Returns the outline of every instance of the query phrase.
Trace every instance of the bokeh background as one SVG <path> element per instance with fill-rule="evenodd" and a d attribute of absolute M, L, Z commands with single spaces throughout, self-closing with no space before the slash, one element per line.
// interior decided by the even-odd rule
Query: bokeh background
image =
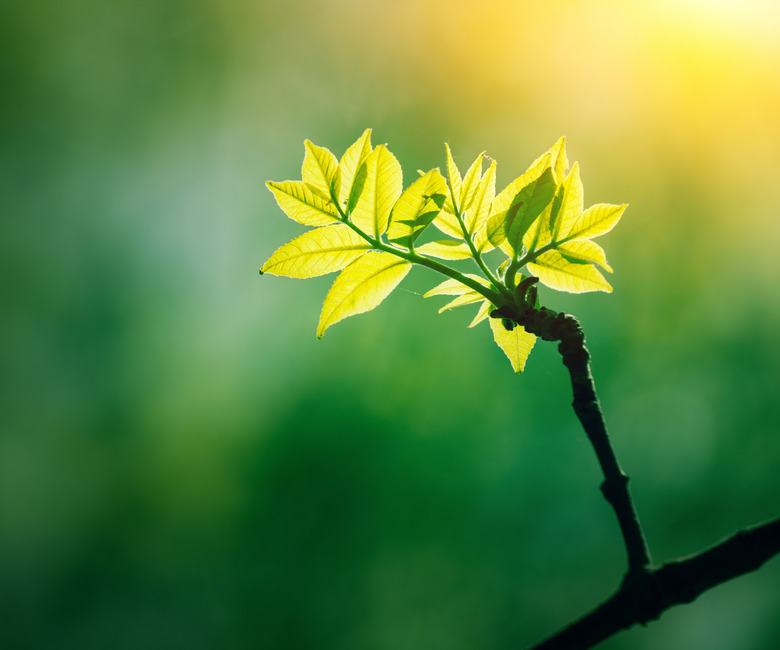
<path fill-rule="evenodd" d="M 571 411 L 567 376 L 552 345 L 537 345 L 522 376 L 515 376 L 484 325 L 469 331 L 470 310 L 436 314 L 442 300 L 420 298 L 439 279 L 417 269 L 376 312 L 339 323 L 317 342 L 315 323 L 331 278 L 298 281 L 256 274 L 273 250 L 303 230 L 279 211 L 263 181 L 299 178 L 305 137 L 339 154 L 367 127 L 398 156 L 409 180 L 416 170 L 442 165 L 445 140 L 463 167 L 484 149 L 499 162 L 499 186 L 507 183 L 564 133 L 582 169 L 587 201 L 631 204 L 618 228 L 601 239 L 614 269 L 614 293 L 570 296 L 541 291 L 545 304 L 577 314 L 586 330 L 607 420 L 657 562 L 690 553 L 780 512 L 780 401 L 778 397 L 780 302 L 780 5 L 769 0 L 558 1 L 464 0 L 77 0 L 0 3 L 0 265 L 0 647 L 41 650 L 232 648 L 375 650 L 520 648 L 540 640 L 610 594 L 622 576 L 624 558 L 616 523 L 599 493 L 600 471 Z M 718 588 L 648 627 L 628 631 L 603 644 L 604 649 L 771 650 L 780 644 L 780 562 L 776 558 L 761 571 Z"/>

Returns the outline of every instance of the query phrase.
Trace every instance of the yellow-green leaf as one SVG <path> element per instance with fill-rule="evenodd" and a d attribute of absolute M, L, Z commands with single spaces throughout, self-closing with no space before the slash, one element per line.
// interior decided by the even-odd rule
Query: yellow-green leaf
<path fill-rule="evenodd" d="M 572 293 L 579 293 L 591 291 L 599 291 L 612 292 L 612 288 L 592 263 L 573 257 L 567 256 L 558 250 L 551 250 L 541 255 L 533 262 L 527 265 L 530 273 L 538 277 L 542 283 L 551 288 Z"/>
<path fill-rule="evenodd" d="M 371 133 L 371 129 L 366 129 L 356 142 L 351 145 L 346 151 L 342 157 L 337 167 L 334 184 L 339 201 L 343 206 L 347 205 L 351 194 L 355 177 L 361 166 L 372 150 L 370 139 Z"/>
<path fill-rule="evenodd" d="M 564 243 L 556 247 L 562 255 L 572 261 L 577 260 L 585 262 L 593 262 L 598 264 L 607 271 L 611 273 L 613 268 L 607 263 L 605 252 L 601 246 L 591 240 L 578 240 Z"/>
<path fill-rule="evenodd" d="M 484 296 L 480 293 L 473 290 L 470 290 L 465 293 L 455 298 L 439 309 L 439 313 L 461 306 L 478 302 L 484 299 Z"/>
<path fill-rule="evenodd" d="M 479 154 L 465 175 L 461 186 L 458 207 L 461 215 L 469 209 L 477 194 L 482 176 L 482 164 L 484 157 L 484 152 Z"/>
<path fill-rule="evenodd" d="M 566 238 L 569 240 L 582 239 L 588 239 L 599 236 L 611 230 L 616 224 L 627 207 L 627 205 L 596 204 L 585 210 L 573 226 Z"/>
<path fill-rule="evenodd" d="M 450 194 L 447 207 L 451 208 L 452 214 L 459 210 L 462 182 L 461 175 L 453 158 L 449 145 L 445 143 L 448 180 L 450 189 Z"/>
<path fill-rule="evenodd" d="M 446 182 L 438 169 L 433 169 L 419 178 L 408 188 L 400 196 L 392 209 L 387 235 L 388 239 L 406 246 L 410 246 L 430 223 L 434 220 L 441 210 L 447 191 Z"/>
<path fill-rule="evenodd" d="M 473 234 L 484 225 L 490 214 L 491 205 L 495 194 L 496 162 L 492 161 L 488 169 L 476 185 L 476 189 L 463 216 L 464 224 L 469 235 Z"/>
<path fill-rule="evenodd" d="M 556 197 L 560 202 L 560 206 L 551 217 L 551 224 L 552 241 L 559 241 L 566 238 L 573 226 L 580 218 L 583 212 L 583 188 L 579 173 L 579 165 L 575 162 L 569 174 L 560 187 L 558 192 L 561 198 Z"/>
<path fill-rule="evenodd" d="M 435 226 L 443 233 L 449 236 L 464 240 L 464 236 L 462 228 L 456 216 L 452 213 L 446 210 L 446 202 L 444 208 L 435 218 L 432 224 Z"/>
<path fill-rule="evenodd" d="M 498 346 L 504 351 L 516 373 L 521 373 L 523 370 L 528 357 L 535 343 L 536 336 L 527 332 L 520 325 L 516 326 L 510 331 L 505 329 L 501 319 L 490 318 L 489 321 L 493 334 L 494 339 Z"/>
<path fill-rule="evenodd" d="M 419 254 L 426 255 L 447 260 L 459 260 L 471 258 L 471 251 L 466 243 L 450 240 L 440 240 L 422 244 L 414 250 Z"/>
<path fill-rule="evenodd" d="M 559 183 L 564 179 L 568 165 L 565 147 L 565 137 L 562 136 L 553 146 L 548 153 L 552 156 L 553 164 L 553 170 L 556 182 Z"/>
<path fill-rule="evenodd" d="M 400 164 L 393 154 L 383 145 L 378 145 L 365 160 L 366 176 L 361 191 L 350 216 L 351 221 L 363 231 L 377 238 L 384 233 L 387 228 L 392 208 L 402 191 L 402 172 Z"/>
<path fill-rule="evenodd" d="M 504 227 L 507 241 L 514 251 L 521 252 L 523 237 L 533 223 L 537 220 L 554 198 L 556 191 L 556 186 L 551 168 L 547 167 L 539 177 L 528 184 L 519 192 L 506 214 Z"/>
<path fill-rule="evenodd" d="M 302 181 L 294 181 L 272 182 L 268 181 L 266 185 L 274 195 L 279 206 L 287 216 L 299 223 L 309 226 L 320 226 L 330 224 L 339 221 L 337 211 L 333 203 L 316 190 L 310 187 Z"/>
<path fill-rule="evenodd" d="M 444 281 L 426 293 L 423 297 L 426 298 L 437 295 L 461 295 L 469 291 L 473 291 L 472 288 L 453 278 Z M 469 278 L 487 287 L 489 284 L 485 279 L 480 276 L 472 274 L 464 274 Z"/>
<path fill-rule="evenodd" d="M 325 148 L 315 145 L 307 139 L 305 142 L 305 154 L 302 169 L 302 180 L 306 183 L 322 192 L 325 196 L 330 197 L 333 190 L 338 162 L 332 152 Z"/>
<path fill-rule="evenodd" d="M 310 278 L 341 270 L 370 249 L 370 245 L 361 237 L 345 224 L 335 224 L 308 231 L 277 249 L 259 271 L 264 273 L 295 278 Z"/>
<path fill-rule="evenodd" d="M 394 290 L 411 269 L 412 264 L 390 253 L 370 251 L 345 268 L 337 278 L 326 296 L 318 325 L 317 335 L 320 339 L 328 327 L 345 318 L 374 309 Z"/>
<path fill-rule="evenodd" d="M 483 300 L 477 313 L 474 318 L 468 326 L 470 329 L 476 325 L 487 318 L 494 307 L 489 301 Z"/>

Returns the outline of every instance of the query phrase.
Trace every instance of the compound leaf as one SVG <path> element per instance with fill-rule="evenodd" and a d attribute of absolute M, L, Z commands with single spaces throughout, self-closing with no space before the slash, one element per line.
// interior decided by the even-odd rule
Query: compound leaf
<path fill-rule="evenodd" d="M 402 187 L 402 172 L 400 164 L 393 154 L 383 145 L 379 145 L 368 155 L 362 167 L 365 171 L 360 183 L 359 193 L 351 211 L 351 221 L 365 232 L 377 238 L 384 233 L 387 228 L 392 208 L 401 193 Z M 349 204 L 354 203 L 350 197 Z M 355 187 L 359 186 L 356 179 Z"/>
<path fill-rule="evenodd" d="M 316 335 L 321 338 L 328 327 L 350 316 L 369 311 L 378 306 L 397 286 L 411 269 L 412 264 L 390 253 L 370 251 L 359 258 L 344 269 L 334 282 L 325 299 Z"/>
<path fill-rule="evenodd" d="M 411 186 L 404 191 L 398 199 L 392 209 L 387 235 L 388 239 L 405 246 L 411 246 L 417 238 L 439 214 L 446 197 L 447 188 L 445 179 L 437 169 L 433 169 L 414 181 Z"/>
<path fill-rule="evenodd" d="M 300 224 L 308 226 L 320 226 L 330 224 L 339 221 L 336 207 L 333 203 L 315 188 L 311 187 L 302 181 L 292 181 L 274 182 L 268 181 L 266 185 L 274 195 L 279 206 L 285 213 L 289 217 Z"/>
<path fill-rule="evenodd" d="M 335 224 L 308 231 L 277 249 L 259 271 L 264 273 L 295 278 L 311 278 L 341 270 L 370 249 L 370 244 L 345 224 Z"/>
<path fill-rule="evenodd" d="M 508 358 L 514 370 L 518 374 L 522 372 L 528 357 L 535 343 L 536 336 L 525 331 L 521 326 L 517 325 L 510 331 L 505 328 L 501 319 L 489 318 L 489 322 L 492 330 L 494 339 L 496 343 L 504 352 Z"/>

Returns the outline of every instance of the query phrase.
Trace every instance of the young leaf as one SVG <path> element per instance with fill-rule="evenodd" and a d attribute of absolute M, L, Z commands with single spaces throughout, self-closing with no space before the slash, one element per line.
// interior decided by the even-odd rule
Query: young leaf
<path fill-rule="evenodd" d="M 588 239 L 599 236 L 611 230 L 616 224 L 627 207 L 627 205 L 596 204 L 585 210 L 576 222 L 567 236 L 567 240 Z"/>
<path fill-rule="evenodd" d="M 527 266 L 532 275 L 539 277 L 540 281 L 551 288 L 572 293 L 579 293 L 591 291 L 599 291 L 612 292 L 612 288 L 593 264 L 580 258 L 576 255 L 569 255 L 559 250 L 551 250 L 542 254 L 533 262 L 529 262 Z"/>
<path fill-rule="evenodd" d="M 355 177 L 362 164 L 371 152 L 372 150 L 370 139 L 371 133 L 371 129 L 366 129 L 356 142 L 347 149 L 337 167 L 334 183 L 335 189 L 335 193 L 338 197 L 339 202 L 343 205 L 347 205 L 351 194 Z"/>
<path fill-rule="evenodd" d="M 474 318 L 468 326 L 468 328 L 472 328 L 479 323 L 489 317 L 489 313 L 495 308 L 488 300 L 483 300 L 483 301 L 477 313 Z"/>
<path fill-rule="evenodd" d="M 400 196 L 392 209 L 387 235 L 388 239 L 404 246 L 411 246 L 424 229 L 433 221 L 440 212 L 446 196 L 447 189 L 446 182 L 438 169 L 433 169 L 419 178 L 408 188 Z"/>
<path fill-rule="evenodd" d="M 302 181 L 292 181 L 274 182 L 268 181 L 266 185 L 274 195 L 279 206 L 285 213 L 289 217 L 300 224 L 310 226 L 320 226 L 334 223 L 339 221 L 336 208 L 331 201 L 325 198 L 317 190 L 310 187 Z"/>
<path fill-rule="evenodd" d="M 259 272 L 294 278 L 310 278 L 341 270 L 370 249 L 370 245 L 346 224 L 335 224 L 308 231 L 276 250 Z"/>
<path fill-rule="evenodd" d="M 468 290 L 468 291 L 458 296 L 439 309 L 439 313 L 442 313 L 447 310 L 457 307 L 482 301 L 485 297 L 481 294 L 473 290 Z"/>
<path fill-rule="evenodd" d="M 530 227 L 540 216 L 553 199 L 556 191 L 556 186 L 551 168 L 547 167 L 541 175 L 523 188 L 518 194 L 510 207 L 506 212 L 506 218 L 504 227 L 507 241 L 514 251 L 521 252 L 523 237 Z"/>
<path fill-rule="evenodd" d="M 583 212 L 583 188 L 579 173 L 579 164 L 575 162 L 570 172 L 559 189 L 560 201 L 560 207 L 551 217 L 551 241 L 559 241 L 566 238 L 572 227 L 581 216 Z"/>
<path fill-rule="evenodd" d="M 449 145 L 445 143 L 446 155 L 446 162 L 450 193 L 445 209 L 450 208 L 450 212 L 453 214 L 460 210 L 461 192 L 462 181 L 460 172 L 453 158 Z"/>
<path fill-rule="evenodd" d="M 393 154 L 383 145 L 378 145 L 368 156 L 365 161 L 365 178 L 351 214 L 351 221 L 363 231 L 376 238 L 383 234 L 387 228 L 392 208 L 401 193 L 402 187 L 402 172 L 400 164 Z"/>
<path fill-rule="evenodd" d="M 439 240 L 420 245 L 415 251 L 419 254 L 426 255 L 446 260 L 459 260 L 471 258 L 471 251 L 466 243 L 449 240 Z"/>
<path fill-rule="evenodd" d="M 322 192 L 325 196 L 330 197 L 333 191 L 336 175 L 337 161 L 334 155 L 328 149 L 315 145 L 307 139 L 305 142 L 305 154 L 302 169 L 302 181 Z"/>
<path fill-rule="evenodd" d="M 514 371 L 519 374 L 523 371 L 527 359 L 535 343 L 536 336 L 525 331 L 521 326 L 517 325 L 510 331 L 505 328 L 502 322 L 502 319 L 490 318 L 489 321 L 493 334 L 494 339 L 497 344 L 504 352 L 509 359 Z"/>
<path fill-rule="evenodd" d="M 477 184 L 476 189 L 470 201 L 468 208 L 463 216 L 465 226 L 469 235 L 473 235 L 478 229 L 482 227 L 489 216 L 492 202 L 495 194 L 496 162 L 492 161 L 488 169 Z"/>
<path fill-rule="evenodd" d="M 474 161 L 464 177 L 460 190 L 460 194 L 458 204 L 458 208 L 461 214 L 465 213 L 470 207 L 476 196 L 482 177 L 482 164 L 484 156 L 484 151 Z"/>
<path fill-rule="evenodd" d="M 552 156 L 553 164 L 553 170 L 556 183 L 560 183 L 565 177 L 568 166 L 568 162 L 565 149 L 565 137 L 562 136 L 553 146 L 548 153 Z"/>
<path fill-rule="evenodd" d="M 412 264 L 388 252 L 371 252 L 365 254 L 345 268 L 336 279 L 325 299 L 316 335 L 321 338 L 328 327 L 347 317 L 374 309 L 392 292 L 411 269 Z"/>
<path fill-rule="evenodd" d="M 561 244 L 557 248 L 566 259 L 573 260 L 580 260 L 584 262 L 593 262 L 598 264 L 607 271 L 611 273 L 613 271 L 611 267 L 607 262 L 605 252 L 601 246 L 591 240 L 579 240 L 575 241 L 571 241 Z"/>
<path fill-rule="evenodd" d="M 437 295 L 461 295 L 474 289 L 455 279 L 448 279 L 427 292 L 422 296 L 426 298 Z M 486 280 L 480 276 L 469 274 L 465 274 L 470 278 L 485 286 L 489 286 Z"/>

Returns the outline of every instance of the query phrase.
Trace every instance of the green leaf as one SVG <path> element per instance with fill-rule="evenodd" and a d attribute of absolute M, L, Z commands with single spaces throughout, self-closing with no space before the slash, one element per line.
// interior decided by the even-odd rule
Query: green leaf
<path fill-rule="evenodd" d="M 433 169 L 416 180 L 400 196 L 392 209 L 387 235 L 388 239 L 404 246 L 411 246 L 417 238 L 439 214 L 446 197 L 447 188 L 445 180 L 438 169 Z"/>
<path fill-rule="evenodd" d="M 423 297 L 426 298 L 437 295 L 461 295 L 474 289 L 453 278 L 446 280 L 424 294 Z M 466 274 L 466 276 L 487 287 L 489 284 L 483 277 L 472 274 Z"/>
<path fill-rule="evenodd" d="M 380 304 L 398 285 L 411 269 L 412 264 L 390 253 L 370 251 L 345 268 L 337 278 L 326 296 L 318 325 L 317 335 L 320 339 L 329 327 L 347 317 L 372 310 Z"/>
<path fill-rule="evenodd" d="M 475 303 L 484 300 L 484 296 L 480 293 L 470 289 L 463 294 L 458 296 L 439 309 L 439 313 L 461 306 Z"/>
<path fill-rule="evenodd" d="M 554 175 L 556 183 L 560 183 L 565 177 L 568 164 L 565 147 L 565 137 L 562 136 L 553 146 L 548 152 L 552 157 L 553 163 L 552 163 Z"/>
<path fill-rule="evenodd" d="M 611 230 L 616 224 L 627 207 L 627 204 L 620 205 L 602 204 L 597 204 L 590 207 L 582 213 L 580 217 L 574 224 L 566 238 L 567 240 L 588 239 L 599 236 Z"/>
<path fill-rule="evenodd" d="M 583 212 L 583 188 L 579 173 L 579 165 L 575 162 L 570 172 L 559 189 L 560 201 L 560 207 L 551 217 L 551 225 L 552 241 L 559 241 L 566 238 L 573 226 L 581 216 Z"/>
<path fill-rule="evenodd" d="M 591 291 L 597 291 L 612 292 L 612 288 L 592 263 L 580 259 L 575 255 L 567 255 L 559 250 L 551 250 L 542 254 L 533 262 L 529 262 L 527 266 L 530 273 L 538 277 L 542 283 L 551 288 L 572 293 L 579 293 Z"/>
<path fill-rule="evenodd" d="M 359 169 L 372 150 L 370 139 L 371 133 L 371 129 L 366 129 L 356 142 L 351 145 L 346 151 L 342 157 L 337 167 L 334 184 L 335 188 L 335 192 L 341 205 L 345 206 L 348 204 L 354 181 Z"/>
<path fill-rule="evenodd" d="M 373 237 L 377 238 L 385 232 L 387 228 L 392 208 L 402 191 L 402 172 L 400 164 L 393 154 L 383 145 L 378 145 L 365 160 L 366 175 L 357 200 L 350 216 L 351 221 L 362 230 Z"/>
<path fill-rule="evenodd" d="M 330 197 L 333 192 L 338 162 L 332 152 L 325 148 L 315 145 L 307 139 L 305 142 L 305 154 L 302 169 L 302 181 L 322 192 L 325 196 Z"/>
<path fill-rule="evenodd" d="M 464 224 L 469 235 L 473 235 L 478 229 L 482 227 L 489 216 L 492 202 L 495 194 L 496 162 L 493 160 L 484 175 L 479 181 L 476 186 L 476 190 L 470 200 L 463 216 Z"/>
<path fill-rule="evenodd" d="M 484 152 L 479 154 L 465 175 L 460 190 L 458 206 L 461 216 L 470 208 L 476 197 L 482 177 L 482 164 L 484 157 Z"/>
<path fill-rule="evenodd" d="M 494 246 L 500 246 L 505 239 L 506 233 L 504 228 L 507 212 L 516 202 L 517 195 L 527 186 L 538 179 L 551 164 L 551 154 L 547 153 L 539 158 L 520 176 L 513 181 L 498 195 L 494 198 L 491 209 L 491 216 L 486 227 L 487 237 Z"/>
<path fill-rule="evenodd" d="M 472 328 L 479 323 L 488 318 L 489 314 L 495 307 L 487 300 L 483 300 L 483 301 L 477 313 L 474 318 L 468 326 L 470 328 Z"/>
<path fill-rule="evenodd" d="M 523 371 L 526 362 L 536 340 L 536 336 L 525 331 L 521 326 L 517 325 L 510 331 L 505 329 L 501 319 L 490 318 L 489 321 L 495 342 L 504 352 L 509 359 L 514 371 L 519 374 Z"/>
<path fill-rule="evenodd" d="M 335 205 L 329 200 L 325 198 L 317 190 L 310 187 L 302 181 L 292 181 L 274 182 L 268 181 L 266 185 L 274 195 L 279 206 L 288 217 L 301 224 L 309 226 L 320 226 L 338 222 L 338 215 Z"/>
<path fill-rule="evenodd" d="M 448 240 L 439 240 L 423 244 L 415 249 L 416 253 L 446 260 L 459 260 L 471 258 L 471 252 L 467 244 L 463 242 Z"/>
<path fill-rule="evenodd" d="M 447 172 L 450 190 L 450 195 L 445 209 L 449 208 L 452 214 L 460 210 L 461 190 L 462 182 L 461 175 L 453 158 L 449 145 L 445 143 L 446 154 Z"/>
<path fill-rule="evenodd" d="M 346 224 L 336 224 L 314 229 L 303 234 L 277 249 L 259 271 L 265 273 L 294 278 L 310 278 L 341 270 L 370 249 L 370 245 Z"/>
<path fill-rule="evenodd" d="M 605 251 L 597 243 L 590 240 L 579 240 L 563 243 L 556 248 L 564 257 L 571 261 L 593 262 L 598 264 L 607 271 L 611 273 L 612 269 L 606 259 Z"/>
<path fill-rule="evenodd" d="M 464 238 L 463 230 L 456 216 L 452 213 L 446 210 L 446 202 L 444 208 L 435 218 L 432 224 L 435 226 L 443 233 L 449 236 L 465 241 Z"/>
<path fill-rule="evenodd" d="M 552 169 L 548 166 L 541 175 L 523 188 L 518 194 L 510 207 L 506 212 L 505 226 L 506 239 L 514 251 L 521 253 L 523 238 L 530 227 L 541 215 L 554 198 L 557 187 L 554 180 Z"/>

